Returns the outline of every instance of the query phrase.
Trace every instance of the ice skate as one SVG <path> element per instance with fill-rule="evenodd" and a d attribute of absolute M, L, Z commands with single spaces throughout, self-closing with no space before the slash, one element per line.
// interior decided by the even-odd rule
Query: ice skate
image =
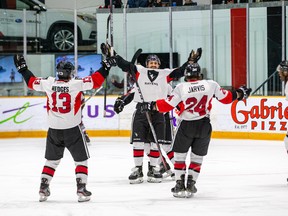
<path fill-rule="evenodd" d="M 148 164 L 147 182 L 148 181 L 150 183 L 158 183 L 162 182 L 162 177 L 163 177 L 159 170 L 160 169 L 154 166 L 151 166 L 149 162 Z"/>
<path fill-rule="evenodd" d="M 161 162 L 160 165 L 160 173 L 162 174 L 163 178 L 167 178 L 171 176 L 172 180 L 175 180 L 175 175 L 173 171 L 172 171 L 170 166 L 167 162 L 166 164 L 167 172 L 163 164 L 163 162 Z"/>
<path fill-rule="evenodd" d="M 39 193 L 40 196 L 39 201 L 42 202 L 46 201 L 50 195 L 50 191 L 48 181 L 48 179 L 44 178 L 42 178 L 41 181 Z"/>
<path fill-rule="evenodd" d="M 174 197 L 180 198 L 184 198 L 186 197 L 185 188 L 185 175 L 183 175 L 185 174 L 181 175 L 181 179 L 176 181 L 176 183 L 175 187 L 171 189 L 171 193 L 172 192 Z"/>
<path fill-rule="evenodd" d="M 186 190 L 186 197 L 189 198 L 193 196 L 195 192 L 196 193 L 197 192 L 197 188 L 195 186 L 196 183 L 193 179 L 192 175 L 188 175 Z"/>
<path fill-rule="evenodd" d="M 77 184 L 77 188 L 78 202 L 85 202 L 90 200 L 90 196 L 93 194 L 90 191 L 86 190 L 86 184 L 84 183 L 82 183 L 82 179 L 81 178 L 77 178 L 76 180 Z"/>
<path fill-rule="evenodd" d="M 143 182 L 143 177 L 142 166 L 137 166 L 133 168 L 132 171 L 131 175 L 129 176 L 130 184 L 139 184 Z"/>

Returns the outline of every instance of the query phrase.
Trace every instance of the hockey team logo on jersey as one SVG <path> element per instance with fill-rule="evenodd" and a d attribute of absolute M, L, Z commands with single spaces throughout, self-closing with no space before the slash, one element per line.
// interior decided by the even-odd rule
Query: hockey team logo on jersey
<path fill-rule="evenodd" d="M 154 70 L 148 70 L 148 77 L 151 82 L 155 81 L 159 74 L 160 73 Z"/>

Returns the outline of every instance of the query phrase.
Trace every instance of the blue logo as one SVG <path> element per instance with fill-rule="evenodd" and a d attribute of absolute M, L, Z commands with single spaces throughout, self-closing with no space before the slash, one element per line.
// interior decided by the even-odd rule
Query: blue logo
<path fill-rule="evenodd" d="M 17 23 L 21 23 L 22 21 L 23 20 L 19 18 L 14 21 Z"/>

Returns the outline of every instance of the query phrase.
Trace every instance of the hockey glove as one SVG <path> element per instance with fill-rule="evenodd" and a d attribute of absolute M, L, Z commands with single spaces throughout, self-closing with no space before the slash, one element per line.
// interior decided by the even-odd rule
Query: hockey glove
<path fill-rule="evenodd" d="M 245 99 L 247 99 L 249 97 L 252 90 L 251 88 L 247 88 L 246 86 L 240 86 L 242 87 L 238 87 L 240 88 L 235 91 L 239 93 L 238 101 Z"/>
<path fill-rule="evenodd" d="M 156 102 L 152 101 L 154 102 L 143 102 L 140 106 L 140 111 L 141 113 L 155 111 L 156 109 Z"/>
<path fill-rule="evenodd" d="M 123 100 L 119 97 L 118 97 L 115 102 L 114 105 L 114 111 L 118 114 L 123 111 L 125 104 Z"/>
<path fill-rule="evenodd" d="M 117 66 L 116 58 L 114 57 L 110 57 L 106 58 L 106 59 L 102 61 L 102 65 L 106 70 L 110 70 L 111 67 L 116 66 Z"/>
<path fill-rule="evenodd" d="M 17 69 L 19 73 L 20 73 L 28 69 L 28 67 L 25 60 L 24 56 L 20 54 L 16 54 L 15 56 L 14 54 L 14 62 L 15 66 Z"/>
<path fill-rule="evenodd" d="M 194 50 L 191 51 L 189 57 L 188 56 L 188 61 L 193 63 L 197 63 L 200 58 L 201 58 L 202 52 L 202 48 L 198 48 L 196 53 Z"/>
<path fill-rule="evenodd" d="M 106 57 L 110 57 L 112 56 L 111 53 L 111 45 L 107 43 L 105 44 L 106 43 L 102 43 L 100 46 L 102 54 Z M 113 56 L 116 56 L 117 54 L 115 50 L 113 50 Z"/>

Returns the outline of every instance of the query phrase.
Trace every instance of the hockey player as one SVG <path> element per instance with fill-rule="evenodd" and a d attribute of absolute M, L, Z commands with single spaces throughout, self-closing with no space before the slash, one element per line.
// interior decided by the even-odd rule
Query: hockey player
<path fill-rule="evenodd" d="M 287 83 L 288 79 L 288 61 L 286 60 L 285 60 L 281 62 L 278 66 L 276 70 L 278 71 L 278 74 L 282 82 L 283 80 L 285 87 L 285 88 L 284 92 L 286 97 L 286 100 L 288 100 L 288 87 Z M 285 148 L 287 153 L 288 153 L 288 130 L 284 139 Z M 287 177 L 287 181 L 288 183 L 288 179 Z"/>
<path fill-rule="evenodd" d="M 69 62 L 62 62 L 58 63 L 56 69 L 58 79 L 51 77 L 45 78 L 35 77 L 33 73 L 29 70 L 23 55 L 15 55 L 13 60 L 18 71 L 23 77 L 28 87 L 34 90 L 46 92 L 47 98 L 47 108 L 49 129 L 47 134 L 45 158 L 47 159 L 41 175 L 41 181 L 39 193 L 40 197 L 39 201 L 41 202 L 46 201 L 50 194 L 49 185 L 54 175 L 56 169 L 59 164 L 64 152 L 65 147 L 69 150 L 74 160 L 76 168 L 75 169 L 77 188 L 78 201 L 81 202 L 89 201 L 92 193 L 86 189 L 88 170 L 88 161 L 89 155 L 83 132 L 80 127 L 81 117 L 81 99 L 82 91 L 89 90 L 101 86 L 105 78 L 109 73 L 110 66 L 116 65 L 115 59 L 107 59 L 102 62 L 102 67 L 90 76 L 79 79 L 71 79 L 74 68 L 73 64 Z"/>
<path fill-rule="evenodd" d="M 173 165 L 174 167 L 174 154 L 172 150 L 171 144 L 172 140 L 172 131 L 173 131 L 169 112 L 168 112 L 164 114 L 165 124 L 165 143 L 162 144 L 161 147 L 164 151 L 166 155 Z M 114 107 L 114 111 L 118 114 L 123 111 L 124 107 L 128 104 L 133 101 L 134 96 L 135 92 L 133 88 L 132 90 L 125 95 L 118 97 L 115 101 Z M 155 145 L 151 140 L 153 140 L 153 136 L 150 131 L 146 140 L 144 143 L 144 151 L 148 157 L 149 159 L 149 164 L 153 163 L 153 160 L 155 160 L 155 152 L 157 156 L 158 156 L 159 151 Z M 162 161 L 161 161 L 156 164 L 160 164 L 160 170 L 159 170 L 163 177 L 164 178 L 171 176 L 173 180 L 174 176 L 174 174 L 171 169 L 170 165 L 166 161 L 164 157 L 164 159 L 167 170 L 166 170 Z M 141 160 L 143 165 L 143 157 L 137 157 L 137 160 Z M 173 91 L 171 85 L 167 84 L 170 88 L 169 92 Z M 148 177 L 148 181 L 150 181 L 149 178 L 149 174 Z M 130 182 L 133 183 L 133 180 Z M 158 158 L 159 161 L 159 157 L 156 158 Z"/>
<path fill-rule="evenodd" d="M 211 102 L 214 97 L 222 103 L 224 104 L 228 104 L 237 99 L 240 100 L 247 99 L 252 89 L 242 86 L 235 91 L 230 91 L 222 89 L 217 82 L 210 80 L 202 80 L 201 69 L 197 62 L 192 64 L 188 64 L 184 72 L 186 82 L 178 84 L 168 98 L 158 100 L 155 102 L 141 104 L 143 111 L 151 110 L 152 111 L 157 110 L 160 112 L 167 112 L 175 107 L 180 103 L 182 103 L 184 107 L 184 111 L 180 114 L 180 121 L 176 131 L 175 137 L 173 141 L 173 148 L 175 161 L 174 166 L 176 185 L 171 190 L 175 197 L 190 197 L 197 192 L 195 185 L 201 169 L 203 158 L 207 153 L 212 131 L 209 117 L 211 108 Z M 189 148 L 191 148 L 190 157 L 190 163 L 186 165 L 185 161 L 188 154 Z M 188 174 L 186 180 L 186 170 L 188 167 Z"/>
<path fill-rule="evenodd" d="M 150 132 L 150 126 L 145 112 L 141 108 L 141 103 L 154 101 L 161 98 L 167 97 L 168 91 L 167 83 L 173 79 L 182 77 L 184 74 L 184 70 L 187 64 L 187 62 L 180 67 L 175 69 L 159 69 L 161 62 L 157 55 L 149 55 L 146 60 L 146 67 L 139 65 L 135 65 L 125 60 L 118 54 L 114 55 L 117 62 L 117 66 L 121 68 L 125 73 L 127 71 L 136 77 L 139 87 L 137 91 L 135 91 L 134 100 L 137 103 L 135 112 L 133 116 L 132 125 L 133 156 L 135 165 L 130 176 L 129 177 L 130 183 L 143 183 L 143 171 L 142 173 L 144 150 L 144 143 L 147 142 L 147 138 Z M 149 170 L 147 174 L 149 182 L 154 182 L 158 183 L 162 181 L 162 175 L 159 171 L 158 163 L 159 151 L 153 151 L 154 149 L 158 149 L 154 139 L 150 151 L 150 155 L 155 158 L 155 160 L 151 160 L 148 166 Z M 159 146 L 165 143 L 165 124 L 164 115 L 156 111 L 150 113 L 152 124 L 154 128 Z M 196 58 L 200 58 L 201 54 L 197 57 Z"/>

